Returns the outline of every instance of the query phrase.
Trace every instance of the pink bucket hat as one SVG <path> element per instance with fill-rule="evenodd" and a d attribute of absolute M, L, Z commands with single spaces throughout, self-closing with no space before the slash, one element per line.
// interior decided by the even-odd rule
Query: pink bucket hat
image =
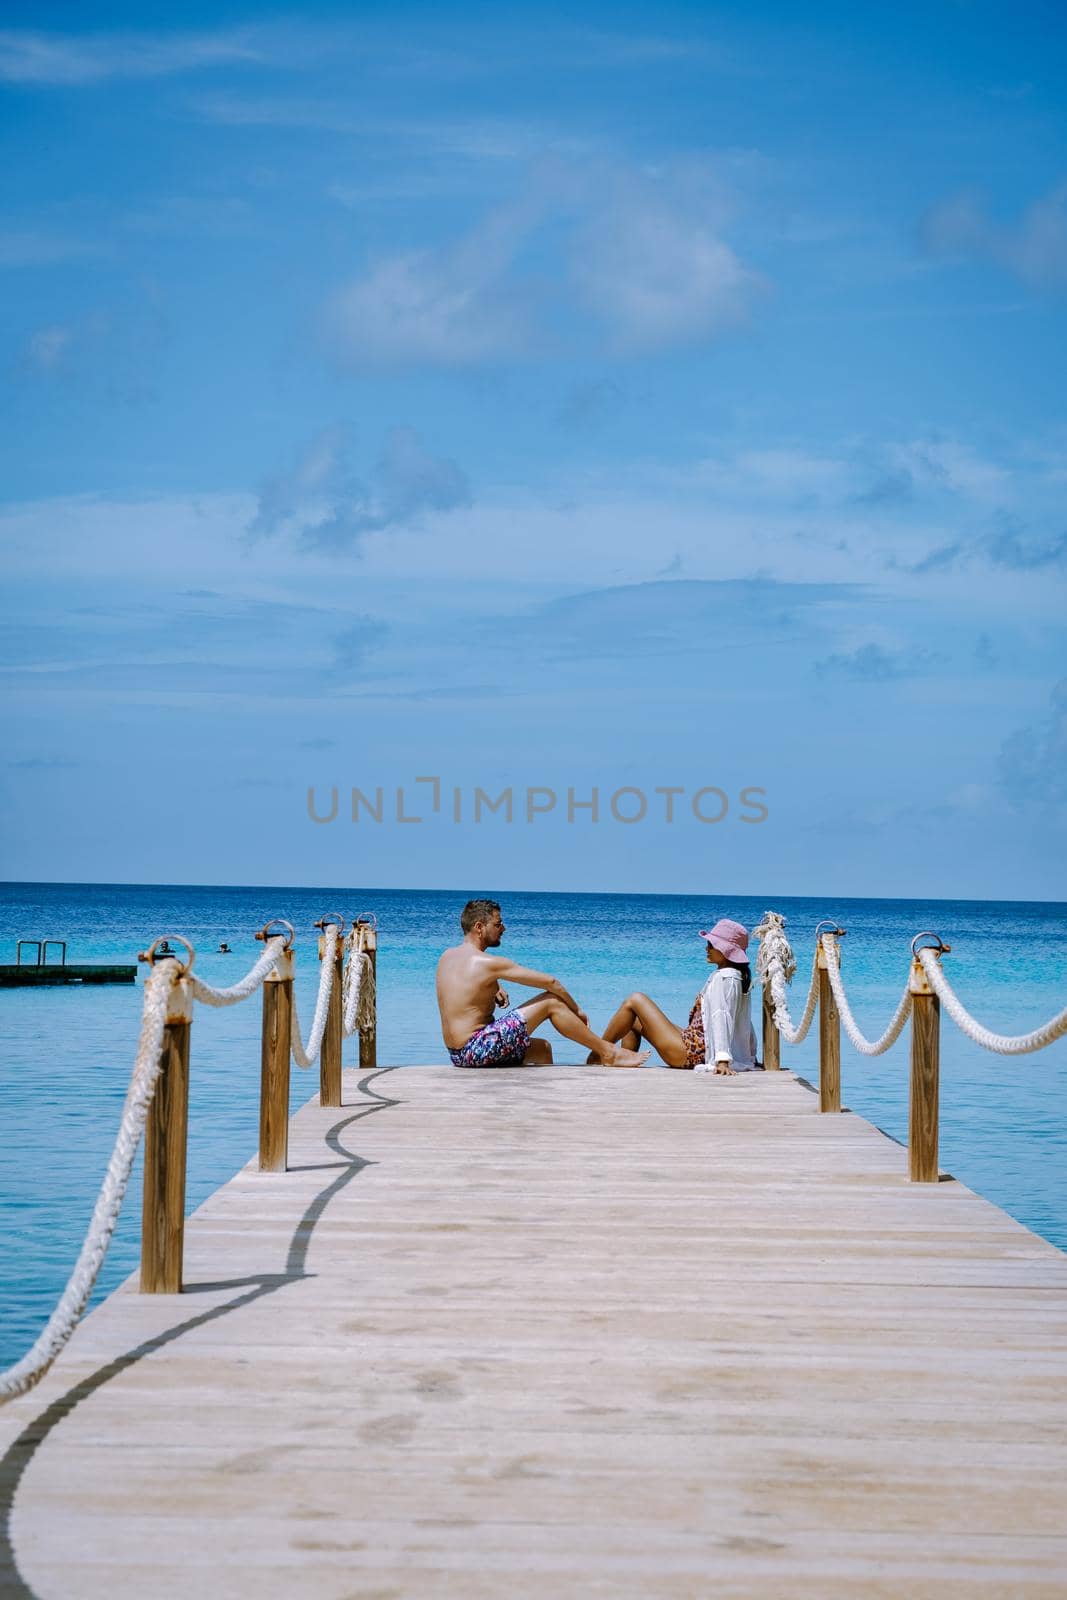
<path fill-rule="evenodd" d="M 701 930 L 699 936 L 707 943 L 712 945 L 730 961 L 742 963 L 748 962 L 747 948 L 749 940 L 748 931 L 740 924 L 729 919 L 720 919 L 710 930 Z"/>

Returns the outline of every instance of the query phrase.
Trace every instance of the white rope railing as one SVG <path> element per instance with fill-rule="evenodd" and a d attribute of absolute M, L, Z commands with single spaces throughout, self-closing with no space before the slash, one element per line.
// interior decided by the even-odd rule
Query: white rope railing
<path fill-rule="evenodd" d="M 30 1390 L 46 1372 L 70 1338 L 87 1305 L 115 1229 L 136 1154 L 161 1069 L 162 1044 L 171 992 L 179 972 L 177 961 L 165 960 L 151 970 L 145 983 L 141 1028 L 136 1057 L 116 1139 L 83 1245 L 65 1289 L 44 1329 L 25 1356 L 0 1374 L 0 1403 Z"/>
<path fill-rule="evenodd" d="M 246 999 L 260 987 L 276 964 L 279 957 L 287 946 L 285 936 L 278 935 L 268 939 L 264 952 L 244 978 L 228 988 L 215 988 L 207 984 L 194 973 L 190 971 L 188 978 L 194 998 L 212 1007 L 226 1007 Z"/>
<path fill-rule="evenodd" d="M 375 978 L 374 967 L 369 952 L 364 948 L 360 931 L 360 924 L 353 931 L 351 947 L 343 978 L 343 1013 L 342 1030 L 345 1037 L 373 1025 L 375 1012 Z"/>
<path fill-rule="evenodd" d="M 796 972 L 796 961 L 784 931 L 785 919 L 781 914 L 768 911 L 753 931 L 760 941 L 756 964 L 757 976 L 765 986 L 769 986 L 776 1026 L 790 1044 L 799 1044 L 807 1036 L 814 1014 L 818 991 L 817 953 L 813 960 L 811 981 L 800 1024 L 794 1024 L 789 1013 L 786 986 Z"/>
<path fill-rule="evenodd" d="M 868 1040 L 857 1025 L 844 986 L 835 934 L 822 932 L 817 939 L 811 982 L 800 1024 L 794 1024 L 789 1012 L 786 987 L 796 972 L 796 960 L 785 934 L 785 918 L 769 910 L 753 931 L 760 941 L 756 964 L 757 975 L 769 990 L 775 1024 L 786 1041 L 795 1045 L 803 1041 L 810 1027 L 818 994 L 818 949 L 823 948 L 830 984 L 842 1022 L 854 1048 L 863 1055 L 872 1057 L 886 1052 L 899 1037 L 913 1008 L 911 985 L 907 984 L 885 1032 L 876 1040 Z M 914 952 L 931 986 L 958 1027 L 969 1039 L 991 1052 L 1007 1055 L 1031 1053 L 1044 1047 L 1067 1034 L 1067 1007 L 1039 1028 L 1018 1036 L 1000 1035 L 980 1024 L 966 1009 L 944 975 L 938 950 L 924 947 Z"/>
<path fill-rule="evenodd" d="M 840 968 L 840 957 L 834 934 L 824 933 L 819 937 L 825 956 L 830 983 L 840 1015 L 851 1043 L 859 1053 L 871 1057 L 884 1053 L 896 1042 L 911 1012 L 912 996 L 907 982 L 897 1008 L 884 1033 L 875 1041 L 869 1041 L 858 1028 L 845 993 Z"/>
<path fill-rule="evenodd" d="M 295 989 L 292 998 L 291 1023 L 291 1051 L 293 1060 L 302 1069 L 311 1068 L 320 1053 L 326 1025 L 334 978 L 336 947 L 340 931 L 337 925 L 328 922 L 323 929 L 324 941 L 316 1008 L 310 1037 L 307 1046 L 303 1044 L 297 1009 Z"/>
<path fill-rule="evenodd" d="M 140 1035 L 134 1065 L 115 1143 L 79 1256 L 66 1286 L 48 1322 L 26 1355 L 0 1374 L 0 1404 L 30 1390 L 42 1378 L 71 1337 L 89 1301 L 116 1226 L 161 1069 L 162 1047 L 171 993 L 180 977 L 192 998 L 212 1007 L 225 1007 L 244 1001 L 260 988 L 289 944 L 283 935 L 268 937 L 264 952 L 241 980 L 226 988 L 212 987 L 177 959 L 159 952 L 145 981 Z M 324 929 L 324 949 L 315 1016 L 310 1041 L 303 1045 L 293 996 L 291 1043 L 292 1056 L 302 1068 L 311 1066 L 320 1053 L 333 984 L 339 927 L 328 923 Z M 373 1020 L 374 982 L 369 955 L 361 951 L 356 976 L 346 982 L 347 1010 L 353 1029 Z"/>
<path fill-rule="evenodd" d="M 986 1028 L 970 1015 L 955 993 L 944 974 L 936 951 L 925 947 L 916 953 L 931 987 L 945 1006 L 953 1020 L 965 1035 L 984 1048 L 992 1052 L 1005 1055 L 1026 1054 L 1042 1048 L 1067 1033 L 1067 1007 L 1041 1027 L 1026 1034 L 1014 1036 L 999 1035 Z"/>

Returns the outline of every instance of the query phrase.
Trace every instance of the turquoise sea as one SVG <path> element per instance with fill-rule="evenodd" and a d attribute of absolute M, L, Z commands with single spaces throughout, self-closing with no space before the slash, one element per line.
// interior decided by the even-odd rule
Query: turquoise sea
<path fill-rule="evenodd" d="M 997 1031 L 1016 1033 L 1037 1025 L 1064 1006 L 1067 987 L 1067 904 L 949 901 L 763 899 L 532 893 L 500 893 L 507 927 L 503 951 L 562 978 L 601 1026 L 624 993 L 639 986 L 682 1021 L 706 973 L 698 930 L 724 914 L 752 926 L 767 908 L 783 911 L 798 959 L 795 1014 L 805 998 L 816 922 L 833 917 L 846 929 L 842 967 L 859 1025 L 871 1038 L 882 1031 L 906 980 L 911 935 L 932 928 L 953 946 L 945 968 L 968 1009 Z M 142 1003 L 138 985 L 0 990 L 0 1213 L 6 1241 L 0 1255 L 0 1364 L 16 1358 L 28 1347 L 51 1311 L 78 1251 L 112 1143 L 135 1051 Z M 315 920 L 326 912 L 375 912 L 379 922 L 379 1062 L 398 1067 L 445 1061 L 433 996 L 433 970 L 441 947 L 458 937 L 458 915 L 468 891 L 8 884 L 0 886 L 0 962 L 13 961 L 18 937 L 67 939 L 69 961 L 131 961 L 157 935 L 182 934 L 196 945 L 198 970 L 210 983 L 233 983 L 262 951 L 252 934 L 269 916 L 284 915 L 298 930 L 298 996 L 305 1035 L 313 1015 L 317 975 Z M 1006 1058 L 986 1053 L 963 1038 L 946 1016 L 942 1023 L 941 1166 L 1062 1248 L 1067 1244 L 1067 1039 L 1033 1056 Z M 188 1203 L 191 1210 L 254 1154 L 258 1138 L 259 997 L 227 1010 L 198 1008 L 192 1038 Z M 857 1055 L 841 1036 L 844 1102 L 900 1140 L 907 1136 L 908 1030 L 890 1052 L 872 1061 Z M 137 1265 L 141 1179 L 137 1171 L 95 1296 L 100 1299 Z M 783 1047 L 783 1062 L 810 1079 L 817 1078 L 817 1029 L 801 1047 Z M 317 1074 L 293 1069 L 293 1106 L 317 1091 Z M 715 1092 L 719 1084 L 700 1077 L 692 1093 Z M 559 1083 L 560 1113 L 566 1114 L 566 1084 Z M 576 1059 L 561 1040 L 557 1060 Z M 507 1095 L 511 1078 L 502 1074 L 498 1093 Z M 234 954 L 216 953 L 224 939 Z"/>

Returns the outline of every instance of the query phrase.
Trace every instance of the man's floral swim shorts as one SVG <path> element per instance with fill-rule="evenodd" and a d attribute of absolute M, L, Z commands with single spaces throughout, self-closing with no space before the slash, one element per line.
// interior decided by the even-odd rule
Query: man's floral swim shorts
<path fill-rule="evenodd" d="M 519 1009 L 510 1009 L 474 1033 L 461 1048 L 448 1051 L 453 1064 L 462 1067 L 502 1067 L 520 1065 L 530 1044 L 530 1037 L 523 1014 Z"/>

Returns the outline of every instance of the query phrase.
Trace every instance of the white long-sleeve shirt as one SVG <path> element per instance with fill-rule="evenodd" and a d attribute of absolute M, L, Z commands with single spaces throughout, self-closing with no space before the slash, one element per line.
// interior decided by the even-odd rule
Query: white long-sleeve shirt
<path fill-rule="evenodd" d="M 713 1071 L 717 1062 L 726 1062 L 737 1071 L 755 1070 L 756 1064 L 756 1039 L 751 1020 L 750 994 L 742 991 L 742 976 L 736 969 L 719 967 L 709 978 L 701 993 L 701 1008 L 705 1042 L 705 1062 L 696 1066 L 695 1071 Z"/>

